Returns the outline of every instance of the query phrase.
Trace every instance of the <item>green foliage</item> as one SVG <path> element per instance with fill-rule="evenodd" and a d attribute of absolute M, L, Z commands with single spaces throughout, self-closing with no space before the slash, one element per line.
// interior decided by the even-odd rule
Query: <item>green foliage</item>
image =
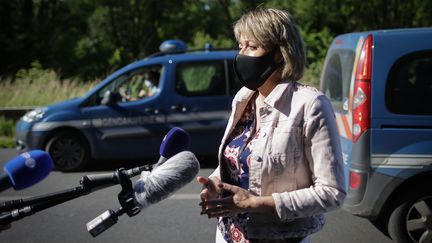
<path fill-rule="evenodd" d="M 220 37 L 216 39 L 212 38 L 209 34 L 206 34 L 202 32 L 196 32 L 194 36 L 193 37 L 193 41 L 191 45 L 189 45 L 190 50 L 191 49 L 200 49 L 204 48 L 205 44 L 211 44 L 213 48 L 218 49 L 230 49 L 234 48 L 235 44 L 233 39 L 223 38 L 225 37 Z"/>
<path fill-rule="evenodd" d="M 308 33 L 302 30 L 302 35 L 305 41 L 307 58 L 308 62 L 306 71 L 302 81 L 319 89 L 319 80 L 322 68 L 327 50 L 331 43 L 333 38 L 330 32 L 327 28 L 325 28 L 319 32 L 314 32 Z"/>
<path fill-rule="evenodd" d="M 321 66 L 319 66 L 319 67 L 314 64 L 312 65 L 311 65 L 306 69 L 304 74 L 300 81 L 301 83 L 309 85 L 319 89 L 320 74 L 321 70 Z"/>
<path fill-rule="evenodd" d="M 202 91 L 208 89 L 209 86 L 211 82 L 211 78 L 214 76 L 217 71 L 215 67 L 213 66 L 201 65 L 197 64 L 199 65 L 190 66 L 182 68 L 181 71 L 180 76 L 183 81 L 185 85 L 186 90 L 190 92 L 195 92 Z"/>
<path fill-rule="evenodd" d="M 15 146 L 15 140 L 14 142 L 15 132 L 15 122 L 11 120 L 5 119 L 4 117 L 0 116 L 0 148 L 11 148 Z"/>
<path fill-rule="evenodd" d="M 4 137 L 0 136 L 0 148 L 11 148 L 15 147 L 15 142 L 14 137 Z"/>
<path fill-rule="evenodd" d="M 3 136 L 14 136 L 15 132 L 15 122 L 11 120 L 6 119 L 2 116 L 0 116 L 0 137 Z"/>

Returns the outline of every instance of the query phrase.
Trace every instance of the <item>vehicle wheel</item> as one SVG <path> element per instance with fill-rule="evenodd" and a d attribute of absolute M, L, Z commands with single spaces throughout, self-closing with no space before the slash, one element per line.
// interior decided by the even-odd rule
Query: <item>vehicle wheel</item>
<path fill-rule="evenodd" d="M 62 171 L 74 171 L 83 168 L 87 163 L 89 159 L 89 150 L 86 141 L 79 135 L 69 131 L 61 132 L 53 136 L 49 141 L 46 146 L 46 150 L 51 156 L 54 162 L 54 166 L 58 169 Z"/>
<path fill-rule="evenodd" d="M 432 242 L 432 193 L 430 188 L 428 192 L 427 190 L 417 192 L 410 195 L 406 195 L 409 201 L 400 202 L 393 211 L 389 219 L 388 230 L 389 234 L 393 240 L 393 241 L 406 243 L 410 242 L 427 243 Z"/>

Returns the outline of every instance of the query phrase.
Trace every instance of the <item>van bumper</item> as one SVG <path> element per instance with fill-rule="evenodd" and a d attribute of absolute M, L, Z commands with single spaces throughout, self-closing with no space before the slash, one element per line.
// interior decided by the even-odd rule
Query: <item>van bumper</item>
<path fill-rule="evenodd" d="M 383 208 L 384 204 L 396 187 L 402 183 L 402 179 L 393 176 L 389 176 L 372 170 L 368 172 L 363 171 L 363 173 L 361 185 L 357 190 L 350 188 L 349 189 L 342 208 L 354 215 L 370 219 L 374 219 L 378 217 Z M 361 171 L 355 171 L 358 173 L 362 173 Z"/>
<path fill-rule="evenodd" d="M 23 152 L 34 149 L 44 149 L 44 142 L 46 138 L 47 135 L 43 133 L 39 132 L 18 132 L 17 130 L 16 135 L 16 149 L 21 152 Z"/>

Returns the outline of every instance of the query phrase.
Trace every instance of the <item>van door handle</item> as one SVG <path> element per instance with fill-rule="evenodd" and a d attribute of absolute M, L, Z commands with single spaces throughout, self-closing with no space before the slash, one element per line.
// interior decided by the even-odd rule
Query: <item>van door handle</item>
<path fill-rule="evenodd" d="M 184 105 L 172 105 L 171 108 L 171 110 L 176 111 L 183 112 L 187 112 L 188 110 L 186 106 Z"/>
<path fill-rule="evenodd" d="M 156 115 L 159 114 L 159 110 L 156 108 L 152 106 L 144 108 L 144 111 L 147 113 L 152 113 Z"/>

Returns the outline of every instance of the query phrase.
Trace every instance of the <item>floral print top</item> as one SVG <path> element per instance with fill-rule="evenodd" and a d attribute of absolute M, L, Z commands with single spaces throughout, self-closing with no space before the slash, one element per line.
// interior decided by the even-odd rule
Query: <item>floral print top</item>
<path fill-rule="evenodd" d="M 255 132 L 255 109 L 254 102 L 250 102 L 245 110 L 243 115 L 230 135 L 227 141 L 222 158 L 222 163 L 225 163 L 226 167 L 232 175 L 230 181 L 227 183 L 231 183 L 240 186 L 245 189 L 249 189 L 249 174 L 250 156 L 254 143 L 258 137 L 259 132 Z M 219 218 L 218 226 L 224 238 L 228 242 L 250 242 L 247 240 L 246 223 L 248 217 L 248 213 L 240 213 L 233 217 Z"/>

